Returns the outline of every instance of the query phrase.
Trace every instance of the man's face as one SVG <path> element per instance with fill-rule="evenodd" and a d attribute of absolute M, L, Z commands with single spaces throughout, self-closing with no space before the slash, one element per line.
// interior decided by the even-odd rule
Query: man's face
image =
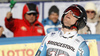
<path fill-rule="evenodd" d="M 86 11 L 87 15 L 87 18 L 92 19 L 94 18 L 96 13 L 94 13 L 96 12 L 92 10 L 88 10 Z"/>
<path fill-rule="evenodd" d="M 36 14 L 32 13 L 28 14 L 25 14 L 25 19 L 28 20 L 29 23 L 33 23 L 36 19 Z"/>
<path fill-rule="evenodd" d="M 58 16 L 59 17 L 57 13 L 52 13 L 51 15 L 50 13 L 49 19 L 53 21 L 55 24 L 58 20 Z"/>
<path fill-rule="evenodd" d="M 69 26 L 69 27 L 74 24 L 75 24 L 78 19 L 74 17 L 71 11 L 69 11 L 68 14 L 65 15 L 63 21 L 63 22 L 65 26 Z"/>

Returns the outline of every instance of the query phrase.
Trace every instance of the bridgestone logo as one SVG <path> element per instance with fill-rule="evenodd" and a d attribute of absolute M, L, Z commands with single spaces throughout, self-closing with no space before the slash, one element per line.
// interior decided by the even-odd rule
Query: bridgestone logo
<path fill-rule="evenodd" d="M 47 44 L 55 45 L 61 47 L 69 49 L 73 51 L 74 53 L 75 49 L 71 46 L 63 43 L 58 42 L 50 41 L 49 40 Z"/>

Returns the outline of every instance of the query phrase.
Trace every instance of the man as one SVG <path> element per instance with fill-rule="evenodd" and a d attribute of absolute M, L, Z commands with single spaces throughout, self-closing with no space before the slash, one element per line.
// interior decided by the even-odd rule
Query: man
<path fill-rule="evenodd" d="M 45 35 L 44 28 L 42 24 L 38 21 L 39 15 L 38 9 L 36 5 L 32 3 L 28 3 L 24 5 L 23 10 L 23 11 L 22 15 L 23 13 L 22 17 L 23 19 L 22 20 L 13 18 L 12 15 L 12 13 L 10 12 L 7 13 L 5 20 L 5 24 L 8 29 L 14 33 L 14 37 L 18 37 L 31 36 L 41 36 Z"/>
<path fill-rule="evenodd" d="M 82 37 L 80 36 L 78 36 L 77 31 L 82 28 L 86 25 L 87 17 L 86 13 L 83 7 L 79 5 L 75 4 L 74 4 L 70 6 L 65 10 L 61 20 L 62 24 L 62 26 L 61 31 L 58 31 L 52 32 L 46 35 L 38 51 L 35 56 L 89 56 L 89 49 L 86 43 Z"/>
<path fill-rule="evenodd" d="M 47 18 L 42 20 L 42 23 L 44 27 L 45 31 L 46 34 L 52 32 L 53 31 L 57 31 L 61 29 L 61 25 L 59 19 L 58 20 L 59 14 L 59 8 L 58 10 L 57 6 L 54 5 L 49 9 L 48 16 Z"/>
<path fill-rule="evenodd" d="M 98 22 L 96 28 L 96 34 L 100 34 L 100 12 L 99 10 L 98 17 Z"/>
<path fill-rule="evenodd" d="M 0 28 L 0 38 L 6 38 L 5 34 L 3 34 L 4 29 L 1 25 Z"/>

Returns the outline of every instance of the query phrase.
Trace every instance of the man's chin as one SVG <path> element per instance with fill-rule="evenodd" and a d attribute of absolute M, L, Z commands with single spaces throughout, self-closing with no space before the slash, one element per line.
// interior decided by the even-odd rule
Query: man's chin
<path fill-rule="evenodd" d="M 55 23 L 57 23 L 57 21 L 52 21 Z"/>

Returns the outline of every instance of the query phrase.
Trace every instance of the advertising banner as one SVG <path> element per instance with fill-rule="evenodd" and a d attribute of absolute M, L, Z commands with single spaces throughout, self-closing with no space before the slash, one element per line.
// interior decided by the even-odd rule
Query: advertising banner
<path fill-rule="evenodd" d="M 40 45 L 40 43 L 29 43 L 25 44 L 16 44 L 4 45 L 0 45 L 0 56 L 35 56 L 35 54 L 37 51 Z"/>
<path fill-rule="evenodd" d="M 13 38 L 4 38 L 0 39 L 0 56 L 35 56 L 36 53 L 44 37 L 45 36 L 36 36 L 32 37 L 27 37 Z M 90 56 L 100 56 L 100 35 L 81 35 L 87 42 L 90 52 Z"/>
<path fill-rule="evenodd" d="M 92 39 L 88 40 L 88 45 L 90 52 L 90 56 L 98 56 L 98 54 L 97 43 L 96 39 L 92 40 L 90 40 Z"/>
<path fill-rule="evenodd" d="M 97 41 L 98 53 L 99 56 L 100 56 L 100 41 Z"/>

